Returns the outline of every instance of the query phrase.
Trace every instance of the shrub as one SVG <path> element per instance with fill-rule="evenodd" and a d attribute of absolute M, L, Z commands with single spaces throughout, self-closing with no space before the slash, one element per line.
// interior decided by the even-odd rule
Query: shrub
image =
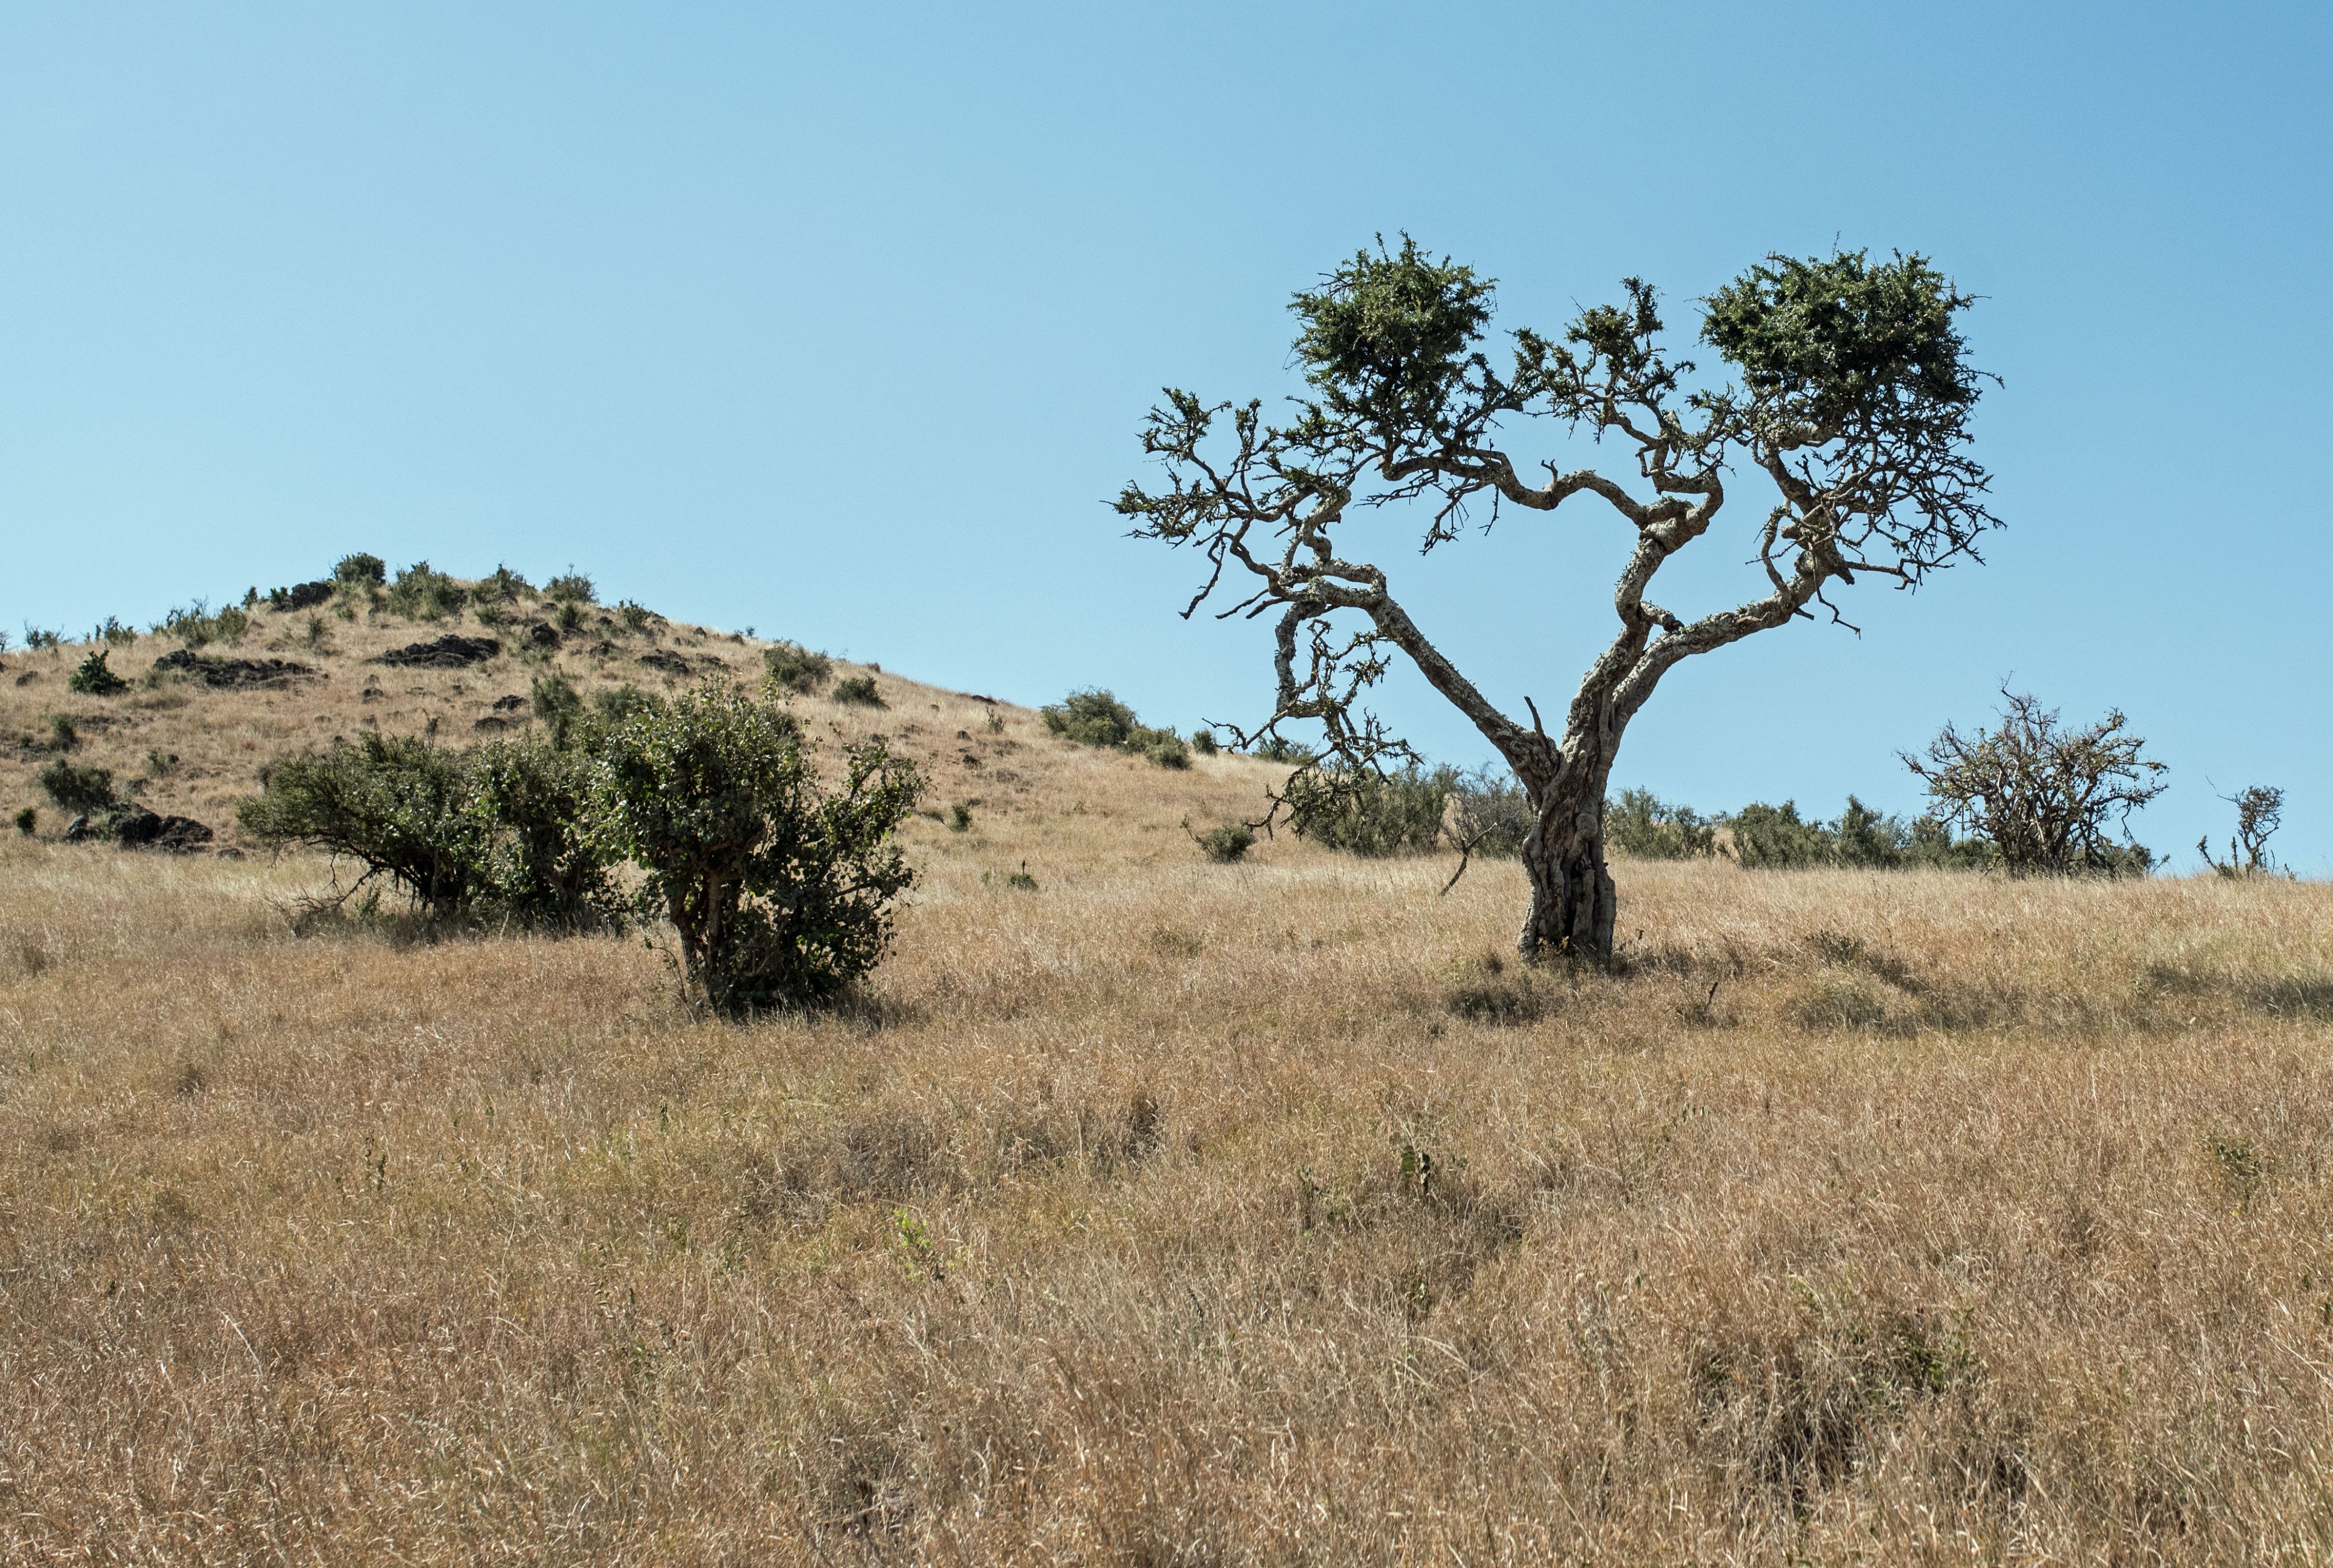
<path fill-rule="evenodd" d="M 106 620 L 92 630 L 91 641 L 101 640 L 109 645 L 122 645 L 134 644 L 139 635 L 134 628 L 120 621 L 118 617 L 109 616 Z"/>
<path fill-rule="evenodd" d="M 888 707 L 869 675 L 844 678 L 836 684 L 831 694 L 831 700 L 839 704 L 880 707 Z"/>
<path fill-rule="evenodd" d="M 523 576 L 510 570 L 507 565 L 498 564 L 495 571 L 474 583 L 468 591 L 468 599 L 475 609 L 481 610 L 509 605 L 533 594 L 533 590 Z"/>
<path fill-rule="evenodd" d="M 2128 732 L 2119 709 L 2084 729 L 2062 729 L 2057 710 L 2043 709 L 2033 697 L 2003 691 L 1999 728 L 1963 736 L 1949 723 L 1930 745 L 1925 760 L 1906 754 L 1902 759 L 1927 787 L 1940 822 L 1966 826 L 1990 842 L 2011 875 L 2096 871 L 2114 875 L 2147 873 L 2155 857 L 2135 842 L 2116 843 L 2107 836 L 2110 818 L 2127 833 L 2128 816 L 2164 792 L 2164 765 L 2143 756 L 2144 738 Z"/>
<path fill-rule="evenodd" d="M 178 638 L 188 649 L 197 649 L 216 641 L 238 643 L 249 630 L 249 617 L 242 609 L 230 605 L 214 614 L 208 611 L 206 600 L 197 599 L 188 608 L 172 608 L 158 630 Z"/>
<path fill-rule="evenodd" d="M 1126 749 L 1138 753 L 1157 765 L 1173 769 L 1187 769 L 1190 765 L 1191 748 L 1172 730 L 1137 726 L 1129 737 Z"/>
<path fill-rule="evenodd" d="M 725 682 L 711 684 L 637 714 L 608 736 L 593 794 L 605 842 L 646 871 L 640 903 L 669 918 L 678 935 L 684 976 L 691 993 L 724 1015 L 830 1001 L 848 991 L 878 962 L 891 940 L 890 902 L 913 881 L 894 834 L 913 806 L 920 784 L 912 767 L 877 743 L 850 748 L 837 793 L 821 793 L 800 726 L 787 714 Z"/>
<path fill-rule="evenodd" d="M 969 803 L 959 800 L 951 803 L 947 823 L 950 831 L 959 832 L 966 832 L 972 824 L 972 815 Z"/>
<path fill-rule="evenodd" d="M 116 695 L 129 689 L 129 682 L 111 671 L 108 666 L 109 649 L 96 648 L 89 654 L 68 679 L 69 689 L 78 693 L 100 696 Z"/>
<path fill-rule="evenodd" d="M 1431 851 L 1441 837 L 1445 809 L 1457 777 L 1455 768 L 1444 767 L 1428 771 L 1415 764 L 1397 772 L 1333 766 L 1303 769 L 1290 778 L 1284 794 L 1294 831 L 1301 836 L 1348 852 L 1370 857 Z"/>
<path fill-rule="evenodd" d="M 812 651 L 789 641 L 779 641 L 763 651 L 766 677 L 785 692 L 811 694 L 830 678 L 832 660 L 824 653 Z"/>
<path fill-rule="evenodd" d="M 1264 760 L 1301 766 L 1315 761 L 1315 753 L 1278 735 L 1272 735 L 1251 747 L 1251 754 Z"/>
<path fill-rule="evenodd" d="M 1833 864 L 1838 842 L 1828 823 L 1800 819 L 1793 802 L 1788 800 L 1781 809 L 1756 802 L 1731 817 L 1733 857 L 1745 869 L 1796 869 Z"/>
<path fill-rule="evenodd" d="M 591 717 L 599 730 L 603 733 L 652 706 L 657 698 L 631 683 L 623 683 L 614 687 L 599 688 L 592 693 L 590 699 Z"/>
<path fill-rule="evenodd" d="M 64 715 L 59 714 L 51 716 L 51 736 L 49 744 L 53 750 L 61 752 L 73 750 L 80 743 L 80 736 L 72 719 Z"/>
<path fill-rule="evenodd" d="M 116 803 L 112 771 L 102 766 L 76 765 L 60 756 L 44 765 L 36 775 L 39 785 L 62 812 L 91 814 L 111 807 Z"/>
<path fill-rule="evenodd" d="M 542 592 L 544 598 L 562 604 L 585 605 L 596 603 L 596 592 L 591 579 L 587 575 L 576 572 L 571 568 L 568 572 L 551 578 L 543 586 Z"/>
<path fill-rule="evenodd" d="M 571 599 L 558 601 L 552 620 L 561 631 L 571 633 L 580 630 L 585 622 L 581 603 Z"/>
<path fill-rule="evenodd" d="M 636 601 L 628 599 L 620 601 L 616 607 L 617 617 L 627 630 L 636 633 L 646 630 L 652 621 L 663 619 Z"/>
<path fill-rule="evenodd" d="M 35 628 L 26 622 L 24 638 L 25 648 L 29 650 L 54 649 L 62 645 L 61 634 L 57 631 Z"/>
<path fill-rule="evenodd" d="M 1640 859 L 1676 860 L 1715 853 L 1714 823 L 1689 807 L 1670 805 L 1646 790 L 1627 790 L 1605 806 L 1606 842 L 1617 851 Z M 1752 813 L 1769 809 L 1752 806 Z"/>
<path fill-rule="evenodd" d="M 1139 724 L 1133 710 L 1105 689 L 1090 688 L 1070 693 L 1062 703 L 1041 707 L 1039 715 L 1048 732 L 1083 745 L 1123 748 Z"/>
<path fill-rule="evenodd" d="M 1090 688 L 1070 693 L 1062 703 L 1041 707 L 1039 716 L 1050 733 L 1080 744 L 1118 749 L 1144 755 L 1159 765 L 1177 769 L 1190 766 L 1191 747 L 1172 729 L 1142 726 L 1133 710 L 1105 689 Z"/>
<path fill-rule="evenodd" d="M 531 713 L 544 723 L 552 746 L 565 751 L 577 737 L 577 727 L 584 714 L 583 702 L 572 684 L 563 675 L 554 673 L 533 678 L 530 689 Z"/>
<path fill-rule="evenodd" d="M 478 890 L 485 846 L 479 821 L 464 809 L 466 783 L 457 757 L 415 738 L 369 735 L 317 756 L 280 760 L 264 774 L 262 794 L 238 803 L 238 819 L 245 832 L 263 845 L 302 843 L 358 861 L 366 869 L 355 887 L 383 875 L 407 892 L 431 916 L 446 916 L 467 905 Z"/>
<path fill-rule="evenodd" d="M 335 582 L 360 589 L 384 586 L 387 582 L 387 563 L 379 556 L 365 553 L 356 553 L 342 557 L 334 566 L 332 578 Z"/>
<path fill-rule="evenodd" d="M 1202 727 L 1195 732 L 1189 741 L 1190 748 L 1200 755 L 1212 756 L 1217 755 L 1219 748 L 1218 742 L 1211 728 Z"/>
<path fill-rule="evenodd" d="M 17 811 L 13 817 L 14 823 L 20 834 L 28 837 L 35 832 L 38 821 L 38 812 L 36 807 L 25 806 Z"/>
<path fill-rule="evenodd" d="M 506 740 L 479 746 L 459 759 L 466 787 L 462 808 L 476 825 L 478 901 L 499 913 L 534 924 L 584 924 L 612 915 L 619 907 L 611 855 L 591 831 L 589 811 L 591 765 L 582 755 L 561 754 L 532 742 Z"/>
<path fill-rule="evenodd" d="M 1538 818 L 1521 784 L 1505 771 L 1486 766 L 1474 772 L 1457 774 L 1451 783 L 1451 834 L 1456 842 L 1472 852 L 1493 858 L 1517 857 Z"/>
<path fill-rule="evenodd" d="M 437 571 L 423 560 L 401 571 L 387 592 L 387 604 L 393 612 L 412 620 L 432 622 L 461 610 L 466 594 L 450 575 Z"/>
<path fill-rule="evenodd" d="M 1255 842 L 1254 830 L 1243 822 L 1227 822 L 1192 835 L 1207 859 L 1219 863 L 1230 863 L 1241 861 Z"/>

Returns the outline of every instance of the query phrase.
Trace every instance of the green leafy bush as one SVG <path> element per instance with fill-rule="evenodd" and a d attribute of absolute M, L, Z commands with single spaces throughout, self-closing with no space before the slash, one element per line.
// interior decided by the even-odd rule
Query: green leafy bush
<path fill-rule="evenodd" d="M 1189 740 L 1190 748 L 1200 755 L 1210 756 L 1216 755 L 1220 747 L 1212 728 L 1203 727 L 1194 732 Z"/>
<path fill-rule="evenodd" d="M 76 765 L 60 755 L 44 765 L 36 775 L 36 782 L 62 811 L 77 813 L 98 813 L 116 804 L 112 771 L 102 766 Z"/>
<path fill-rule="evenodd" d="M 613 856 L 594 834 L 589 813 L 592 773 L 590 760 L 523 740 L 489 742 L 463 755 L 460 765 L 466 779 L 465 813 L 477 823 L 479 853 L 477 901 L 494 911 L 536 924 L 587 925 L 612 915 L 621 907 L 612 872 Z"/>
<path fill-rule="evenodd" d="M 651 623 L 663 619 L 636 601 L 626 598 L 615 607 L 618 619 L 628 630 L 637 633 L 646 630 Z"/>
<path fill-rule="evenodd" d="M 1494 858 L 1516 858 L 1538 818 L 1521 784 L 1506 770 L 1487 766 L 1457 775 L 1452 780 L 1450 834 L 1455 842 L 1472 853 Z"/>
<path fill-rule="evenodd" d="M 238 803 L 238 819 L 245 832 L 259 843 L 274 846 L 302 843 L 355 860 L 365 868 L 357 886 L 383 876 L 412 896 L 427 914 L 439 918 L 465 909 L 478 892 L 485 848 L 480 822 L 465 809 L 466 784 L 457 755 L 429 746 L 420 739 L 370 734 L 317 756 L 282 759 L 266 771 L 261 794 Z"/>
<path fill-rule="evenodd" d="M 78 693 L 100 696 L 116 695 L 129 689 L 129 682 L 111 671 L 108 666 L 109 649 L 94 649 L 68 678 L 68 688 Z"/>
<path fill-rule="evenodd" d="M 1676 860 L 1715 853 L 1715 824 L 1689 807 L 1666 804 L 1647 790 L 1627 790 L 1606 805 L 1605 830 L 1607 843 L 1618 852 L 1641 859 Z M 1795 807 L 1784 807 L 1795 822 Z M 1762 812 L 1771 808 L 1752 806 L 1751 812 Z"/>
<path fill-rule="evenodd" d="M 543 586 L 542 592 L 543 598 L 564 604 L 586 605 L 597 602 L 595 586 L 588 575 L 577 572 L 571 568 L 568 572 L 552 577 Z"/>
<path fill-rule="evenodd" d="M 638 713 L 614 731 L 605 744 L 594 796 L 604 841 L 647 872 L 640 903 L 669 918 L 678 934 L 685 979 L 693 995 L 725 1015 L 830 1001 L 848 991 L 878 961 L 892 938 L 890 902 L 913 881 L 894 835 L 914 803 L 920 784 L 912 767 L 875 743 L 850 749 L 839 789 L 822 793 L 798 722 L 725 682 L 708 685 Z"/>
<path fill-rule="evenodd" d="M 452 576 L 435 570 L 424 560 L 401 570 L 387 592 L 386 603 L 393 612 L 415 620 L 436 621 L 461 610 L 466 596 Z"/>
<path fill-rule="evenodd" d="M 110 645 L 127 645 L 136 643 L 139 634 L 133 627 L 120 620 L 118 617 L 110 616 L 92 630 L 91 640 L 102 640 Z"/>
<path fill-rule="evenodd" d="M 609 854 L 589 830 L 589 762 L 530 742 L 501 742 L 463 751 L 441 750 L 418 738 L 369 735 L 318 756 L 281 760 L 267 771 L 261 794 L 238 803 L 244 831 L 263 845 L 302 843 L 354 860 L 366 868 L 356 887 L 380 876 L 408 892 L 429 917 L 495 916 L 537 924 L 572 923 L 606 915 L 617 907 Z"/>
<path fill-rule="evenodd" d="M 62 639 L 61 634 L 55 630 L 34 628 L 28 622 L 24 625 L 24 639 L 25 649 L 34 651 L 55 649 L 61 646 Z"/>
<path fill-rule="evenodd" d="M 504 564 L 499 564 L 494 572 L 473 583 L 468 592 L 468 597 L 474 609 L 483 611 L 498 607 L 505 607 L 533 595 L 534 590 L 523 576 L 512 571 Z"/>
<path fill-rule="evenodd" d="M 1049 733 L 1082 744 L 1096 746 L 1124 747 L 1139 724 L 1133 710 L 1105 689 L 1090 688 L 1070 693 L 1061 703 L 1040 707 L 1040 717 Z"/>
<path fill-rule="evenodd" d="M 1192 748 L 1172 729 L 1142 726 L 1133 710 L 1106 689 L 1090 688 L 1070 693 L 1061 703 L 1041 707 L 1039 716 L 1050 733 L 1080 744 L 1121 750 L 1145 756 L 1157 765 L 1172 768 L 1188 768 Z"/>
<path fill-rule="evenodd" d="M 248 631 L 250 621 L 245 611 L 231 605 L 211 614 L 205 601 L 197 598 L 190 607 L 174 608 L 166 613 L 160 630 L 179 639 L 186 648 L 195 650 L 215 642 L 238 643 Z"/>
<path fill-rule="evenodd" d="M 334 566 L 332 578 L 335 582 L 360 589 L 382 587 L 387 583 L 387 566 L 381 557 L 366 553 L 356 553 L 342 557 Z"/>
<path fill-rule="evenodd" d="M 1207 859 L 1219 863 L 1231 863 L 1242 860 L 1255 842 L 1255 832 L 1244 822 L 1228 822 L 1191 835 Z"/>
<path fill-rule="evenodd" d="M 1800 819 L 1792 802 L 1779 808 L 1755 803 L 1726 820 L 1732 830 L 1733 859 L 1748 869 L 1791 869 L 1823 866 L 1889 870 L 1912 868 L 1980 869 L 1995 860 L 1990 845 L 1975 838 L 1955 840 L 1948 825 L 1925 816 L 1907 823 L 1896 816 L 1877 813 L 1851 794 L 1837 820 Z"/>
<path fill-rule="evenodd" d="M 36 807 L 27 806 L 20 809 L 14 814 L 14 823 L 20 834 L 28 837 L 35 832 L 38 821 L 38 812 Z"/>
<path fill-rule="evenodd" d="M 551 745 L 556 749 L 565 751 L 578 737 L 578 726 L 584 715 L 584 705 L 573 684 L 564 676 L 556 672 L 533 678 L 530 689 L 530 705 L 533 715 L 544 723 Z"/>
<path fill-rule="evenodd" d="M 813 651 L 794 643 L 782 640 L 763 650 L 766 677 L 785 692 L 804 694 L 815 692 L 830 677 L 832 660 L 824 653 Z"/>
<path fill-rule="evenodd" d="M 831 694 L 831 700 L 842 705 L 884 707 L 888 706 L 881 697 L 871 676 L 859 676 L 846 678 L 837 682 Z"/>
<path fill-rule="evenodd" d="M 1799 869 L 1833 864 L 1837 841 L 1827 822 L 1800 819 L 1792 800 L 1778 809 L 1763 803 L 1753 803 L 1730 817 L 1733 858 L 1746 869 Z"/>
<path fill-rule="evenodd" d="M 1348 852 L 1370 857 L 1431 851 L 1442 837 L 1445 810 L 1457 780 L 1456 770 L 1446 766 L 1429 770 L 1416 764 L 1394 772 L 1334 766 L 1305 768 L 1291 777 L 1284 792 L 1293 830 L 1301 836 Z"/>

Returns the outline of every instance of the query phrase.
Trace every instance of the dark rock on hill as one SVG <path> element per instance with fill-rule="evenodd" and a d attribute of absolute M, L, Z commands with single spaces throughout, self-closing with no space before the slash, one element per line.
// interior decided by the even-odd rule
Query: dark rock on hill
<path fill-rule="evenodd" d="M 427 642 L 416 642 L 379 656 L 373 662 L 402 668 L 460 669 L 499 657 L 503 645 L 493 638 L 467 638 L 453 633 Z"/>
<path fill-rule="evenodd" d="M 319 676 L 319 672 L 308 666 L 278 659 L 254 659 L 207 658 L 183 649 L 158 659 L 153 667 L 156 671 L 180 673 L 213 688 L 232 688 L 269 685 Z"/>

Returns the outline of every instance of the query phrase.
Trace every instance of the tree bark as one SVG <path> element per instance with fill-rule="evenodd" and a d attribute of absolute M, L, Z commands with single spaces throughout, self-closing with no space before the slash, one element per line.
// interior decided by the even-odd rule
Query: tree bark
<path fill-rule="evenodd" d="M 1522 859 L 1531 898 L 1519 939 L 1518 950 L 1527 962 L 1566 953 L 1602 963 L 1612 950 L 1617 909 L 1616 889 L 1607 868 L 1604 840 L 1604 797 L 1614 748 L 1601 736 L 1568 736 L 1560 770 L 1537 800 L 1539 821 L 1523 845 Z"/>

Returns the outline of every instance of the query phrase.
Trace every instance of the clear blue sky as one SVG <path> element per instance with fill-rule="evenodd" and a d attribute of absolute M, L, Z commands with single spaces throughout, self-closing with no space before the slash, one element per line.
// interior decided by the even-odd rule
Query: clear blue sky
<path fill-rule="evenodd" d="M 0 20 L 0 624 L 82 627 L 316 574 L 355 548 L 473 575 L 504 561 L 536 576 L 571 564 L 668 614 L 795 638 L 951 686 L 1033 702 L 1105 683 L 1159 723 L 1260 716 L 1270 697 L 1258 630 L 1176 619 L 1195 563 L 1127 538 L 1103 503 L 1140 469 L 1135 432 L 1162 382 L 1231 397 L 1288 390 L 1286 297 L 1377 232 L 1404 229 L 1500 278 L 1503 322 L 1552 327 L 1636 272 L 1664 286 L 1689 332 L 1692 301 L 1767 250 L 1920 249 L 1975 293 L 1973 356 L 2003 378 L 1979 426 L 2004 520 L 1985 565 L 1854 603 L 1865 635 L 1800 624 L 1679 669 L 1630 731 L 1618 776 L 1709 810 L 1787 797 L 1831 813 L 1849 790 L 1897 811 L 1918 801 L 1896 756 L 1949 718 L 1983 720 L 2004 676 L 2083 719 L 2118 703 L 2175 771 L 2139 836 L 2180 854 L 2232 814 L 2213 795 L 2260 780 L 2289 789 L 2287 856 L 2313 875 L 2333 871 L 2327 457 L 2333 14 L 2317 6 L 2031 5 L 13 5 Z M 1560 702 L 1608 626 L 1617 523 L 1581 505 L 1416 560 L 1389 534 L 1385 550 L 1419 617 L 1503 704 Z M 1387 692 L 1386 711 L 1438 755 L 1476 761 L 1483 744 L 1412 680 Z M 1744 540 L 1712 538 L 1680 611 L 1742 596 Z"/>

